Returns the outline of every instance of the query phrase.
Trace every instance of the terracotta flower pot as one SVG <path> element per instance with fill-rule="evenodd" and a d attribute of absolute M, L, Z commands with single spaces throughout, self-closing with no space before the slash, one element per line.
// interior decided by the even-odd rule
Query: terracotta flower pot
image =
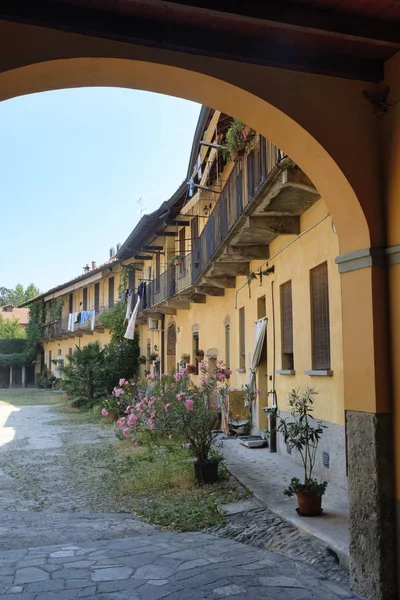
<path fill-rule="evenodd" d="M 317 494 L 312 490 L 304 490 L 296 494 L 298 502 L 298 511 L 301 516 L 317 516 L 321 515 L 322 511 L 321 507 L 322 501 L 322 496 Z"/>

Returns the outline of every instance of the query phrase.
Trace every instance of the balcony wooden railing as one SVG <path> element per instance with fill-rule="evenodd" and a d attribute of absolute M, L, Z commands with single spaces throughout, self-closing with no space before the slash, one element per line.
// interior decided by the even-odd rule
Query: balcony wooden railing
<path fill-rule="evenodd" d="M 68 330 L 69 320 L 69 315 L 63 316 L 51 325 L 43 326 L 43 339 L 49 339 L 61 336 L 68 335 L 72 336 L 77 333 L 83 333 L 91 331 L 91 319 L 89 319 L 84 323 L 74 323 L 74 331 L 72 332 Z M 94 329 L 101 327 L 100 319 L 102 314 L 109 310 L 109 306 L 101 306 L 96 308 L 95 315 Z"/>
<path fill-rule="evenodd" d="M 176 266 L 166 271 L 157 278 L 148 283 L 146 292 L 147 300 L 147 309 L 173 296 L 194 284 L 208 265 L 212 257 L 224 241 L 226 237 L 253 198 L 281 157 L 281 152 L 275 145 L 261 137 L 260 142 L 243 161 L 237 163 L 233 169 L 219 198 L 204 228 L 196 242 L 194 243 L 192 252 L 184 257 L 182 265 Z"/>

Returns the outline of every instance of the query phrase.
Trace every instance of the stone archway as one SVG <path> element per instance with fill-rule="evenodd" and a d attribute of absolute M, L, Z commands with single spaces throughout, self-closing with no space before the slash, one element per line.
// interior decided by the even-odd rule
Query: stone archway
<path fill-rule="evenodd" d="M 379 254 L 375 250 L 385 244 L 384 214 L 382 210 L 375 123 L 370 106 L 365 102 L 362 91 L 371 84 L 205 57 L 191 56 L 181 53 L 7 22 L 0 44 L 0 100 L 42 91 L 83 86 L 111 86 L 145 90 L 177 96 L 211 106 L 242 120 L 272 141 L 293 159 L 311 179 L 328 206 L 338 233 L 341 252 L 338 262 L 342 276 L 344 383 L 345 406 L 348 412 L 350 499 L 351 500 L 352 575 L 362 593 L 389 588 L 393 575 L 393 557 L 386 557 L 383 547 L 393 536 L 394 528 L 390 504 L 392 500 L 390 459 L 391 423 L 390 381 L 386 324 L 386 273 L 379 262 Z M 366 540 L 361 549 L 355 542 L 361 537 Z M 25 41 L 22 49 L 18 42 L 22 37 Z M 386 599 L 394 597 L 386 592 Z"/>

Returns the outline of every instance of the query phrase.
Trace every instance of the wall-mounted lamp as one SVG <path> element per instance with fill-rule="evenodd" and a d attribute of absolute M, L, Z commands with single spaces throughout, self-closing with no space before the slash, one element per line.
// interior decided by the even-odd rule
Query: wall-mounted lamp
<path fill-rule="evenodd" d="M 158 352 L 158 346 L 156 345 L 154 345 L 154 351 L 157 352 Z"/>
<path fill-rule="evenodd" d="M 180 327 L 177 327 L 176 330 L 177 333 L 180 333 Z"/>
<path fill-rule="evenodd" d="M 204 216 L 208 216 L 208 215 L 211 210 L 212 206 L 211 201 L 210 203 L 204 206 L 203 209 L 203 213 L 206 215 Z"/>
<path fill-rule="evenodd" d="M 265 275 L 268 276 L 270 274 L 275 272 L 275 267 L 273 266 L 271 267 L 269 267 L 262 272 L 264 276 Z"/>

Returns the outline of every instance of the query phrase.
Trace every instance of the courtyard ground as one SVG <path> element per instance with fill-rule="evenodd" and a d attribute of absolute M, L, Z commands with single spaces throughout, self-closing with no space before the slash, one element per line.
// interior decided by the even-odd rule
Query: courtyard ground
<path fill-rule="evenodd" d="M 295 560 L 292 543 L 290 558 L 284 543 L 279 552 L 266 552 L 255 527 L 254 536 L 246 535 L 247 546 L 236 541 L 206 533 L 187 532 L 181 533 L 156 529 L 135 516 L 127 500 L 113 493 L 113 461 L 115 457 L 115 439 L 112 427 L 87 422 L 84 417 L 59 411 L 63 398 L 60 393 L 24 390 L 0 392 L 0 597 L 24 600 L 65 599 L 81 597 L 95 598 L 155 600 L 165 598 L 172 600 L 206 598 L 264 598 L 293 600 L 355 598 L 346 585 L 346 572 L 340 577 L 329 561 L 315 570 L 309 560 Z M 253 511 L 255 523 L 270 518 L 268 511 Z M 216 526 L 220 536 L 229 523 Z M 292 539 L 300 553 L 302 539 Z M 232 490 L 227 488 L 226 501 L 232 501 Z M 269 522 L 269 529 L 283 527 Z"/>

